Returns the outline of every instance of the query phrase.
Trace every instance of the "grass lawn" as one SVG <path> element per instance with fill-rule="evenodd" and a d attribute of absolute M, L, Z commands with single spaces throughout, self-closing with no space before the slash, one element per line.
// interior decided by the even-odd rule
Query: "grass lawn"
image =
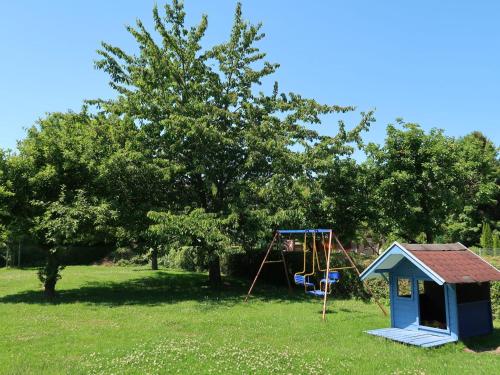
<path fill-rule="evenodd" d="M 40 288 L 34 269 L 22 270 L 0 269 L 0 372 L 9 374 L 74 373 L 134 374 L 155 373 L 247 373 L 322 374 L 337 373 L 368 374 L 500 374 L 500 355 L 489 353 L 470 353 L 464 351 L 467 347 L 474 350 L 490 349 L 500 345 L 500 322 L 496 322 L 496 334 L 469 342 L 449 345 L 435 349 L 424 349 L 402 345 L 365 334 L 364 330 L 389 326 L 389 319 L 382 316 L 376 305 L 354 300 L 332 300 L 327 323 L 321 322 L 321 305 L 318 300 L 307 298 L 298 291 L 289 299 L 285 289 L 257 287 L 257 296 L 248 303 L 241 301 L 247 286 L 234 280 L 221 291 L 212 291 L 205 286 L 206 275 L 182 272 L 160 271 L 128 267 L 80 266 L 64 269 L 62 279 L 58 284 L 59 296 L 55 304 L 45 303 L 41 297 Z"/>

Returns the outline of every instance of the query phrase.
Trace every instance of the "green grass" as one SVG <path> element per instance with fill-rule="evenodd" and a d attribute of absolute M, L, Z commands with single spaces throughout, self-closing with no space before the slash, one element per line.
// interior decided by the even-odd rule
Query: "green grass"
<path fill-rule="evenodd" d="M 234 280 L 220 291 L 213 291 L 205 286 L 206 275 L 171 271 L 151 271 L 144 268 L 84 266 L 66 268 L 58 285 L 59 295 L 56 303 L 47 303 L 43 300 L 34 270 L 0 270 L 0 372 L 9 374 L 72 373 L 136 374 L 151 373 L 252 373 L 315 374 L 319 373 L 386 374 L 499 374 L 500 356 L 489 353 L 468 353 L 463 350 L 467 347 L 477 350 L 494 348 L 500 344 L 500 332 L 497 321 L 494 335 L 466 343 L 454 344 L 435 349 L 423 349 L 403 345 L 365 334 L 364 330 L 389 326 L 389 319 L 382 316 L 376 305 L 354 300 L 333 300 L 329 306 L 330 311 L 326 324 L 321 321 L 321 306 L 318 300 L 306 298 L 300 291 L 289 298 L 285 289 L 257 287 L 257 296 L 248 303 L 241 302 L 247 285 Z"/>

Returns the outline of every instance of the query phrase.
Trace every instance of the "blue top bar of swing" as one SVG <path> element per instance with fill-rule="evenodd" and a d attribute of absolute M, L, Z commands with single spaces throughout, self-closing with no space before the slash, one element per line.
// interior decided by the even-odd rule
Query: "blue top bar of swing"
<path fill-rule="evenodd" d="M 286 230 L 280 229 L 276 231 L 281 234 L 297 234 L 302 233 L 300 234 L 307 233 L 330 233 L 331 231 L 331 229 L 304 229 L 290 230 Z"/>

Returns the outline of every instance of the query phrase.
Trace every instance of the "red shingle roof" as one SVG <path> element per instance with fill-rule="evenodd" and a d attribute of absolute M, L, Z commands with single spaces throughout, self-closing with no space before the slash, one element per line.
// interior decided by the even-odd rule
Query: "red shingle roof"
<path fill-rule="evenodd" d="M 403 247 L 448 283 L 467 283 L 493 281 L 500 281 L 500 271 L 458 242 L 453 244 L 402 244 Z"/>

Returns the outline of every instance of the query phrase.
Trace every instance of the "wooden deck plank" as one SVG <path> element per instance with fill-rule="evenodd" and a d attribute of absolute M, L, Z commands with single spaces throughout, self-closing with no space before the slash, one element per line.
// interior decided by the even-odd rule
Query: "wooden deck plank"
<path fill-rule="evenodd" d="M 458 341 L 448 335 L 423 331 L 418 331 L 406 329 L 392 328 L 385 328 L 367 331 L 366 332 L 372 335 L 383 337 L 395 341 L 403 343 L 427 348 L 442 345 L 451 342 Z"/>
<path fill-rule="evenodd" d="M 386 336 L 386 337 L 397 340 L 399 339 L 404 340 L 408 340 L 420 337 L 422 335 L 420 335 L 413 333 L 394 333 Z"/>
<path fill-rule="evenodd" d="M 407 336 L 401 336 L 396 340 L 401 341 L 407 343 L 412 343 L 415 341 L 423 339 L 429 339 L 431 338 L 427 335 L 409 335 Z"/>
<path fill-rule="evenodd" d="M 398 329 L 392 329 L 392 330 L 381 332 L 377 331 L 377 330 L 370 332 L 371 334 L 389 338 L 394 339 L 398 338 L 399 337 L 407 337 L 411 336 L 414 331 L 414 336 L 415 335 L 423 334 L 421 332 L 417 331 L 404 330 Z"/>
<path fill-rule="evenodd" d="M 416 339 L 411 342 L 411 344 L 415 345 L 419 345 L 424 344 L 429 342 L 430 341 L 428 340 L 433 338 L 432 335 L 424 335 L 426 336 L 422 337 Z M 439 338 L 442 339 L 442 338 L 443 337 Z"/>
<path fill-rule="evenodd" d="M 440 341 L 444 338 L 439 337 L 439 338 L 427 336 L 418 339 L 412 340 L 407 340 L 403 341 L 404 343 L 417 346 L 421 346 L 425 344 L 431 343 L 436 341 Z"/>
<path fill-rule="evenodd" d="M 453 342 L 456 342 L 457 340 L 450 337 L 449 338 L 438 341 L 433 342 L 424 344 L 420 346 L 427 348 L 430 347 L 432 347 L 442 345 Z"/>

